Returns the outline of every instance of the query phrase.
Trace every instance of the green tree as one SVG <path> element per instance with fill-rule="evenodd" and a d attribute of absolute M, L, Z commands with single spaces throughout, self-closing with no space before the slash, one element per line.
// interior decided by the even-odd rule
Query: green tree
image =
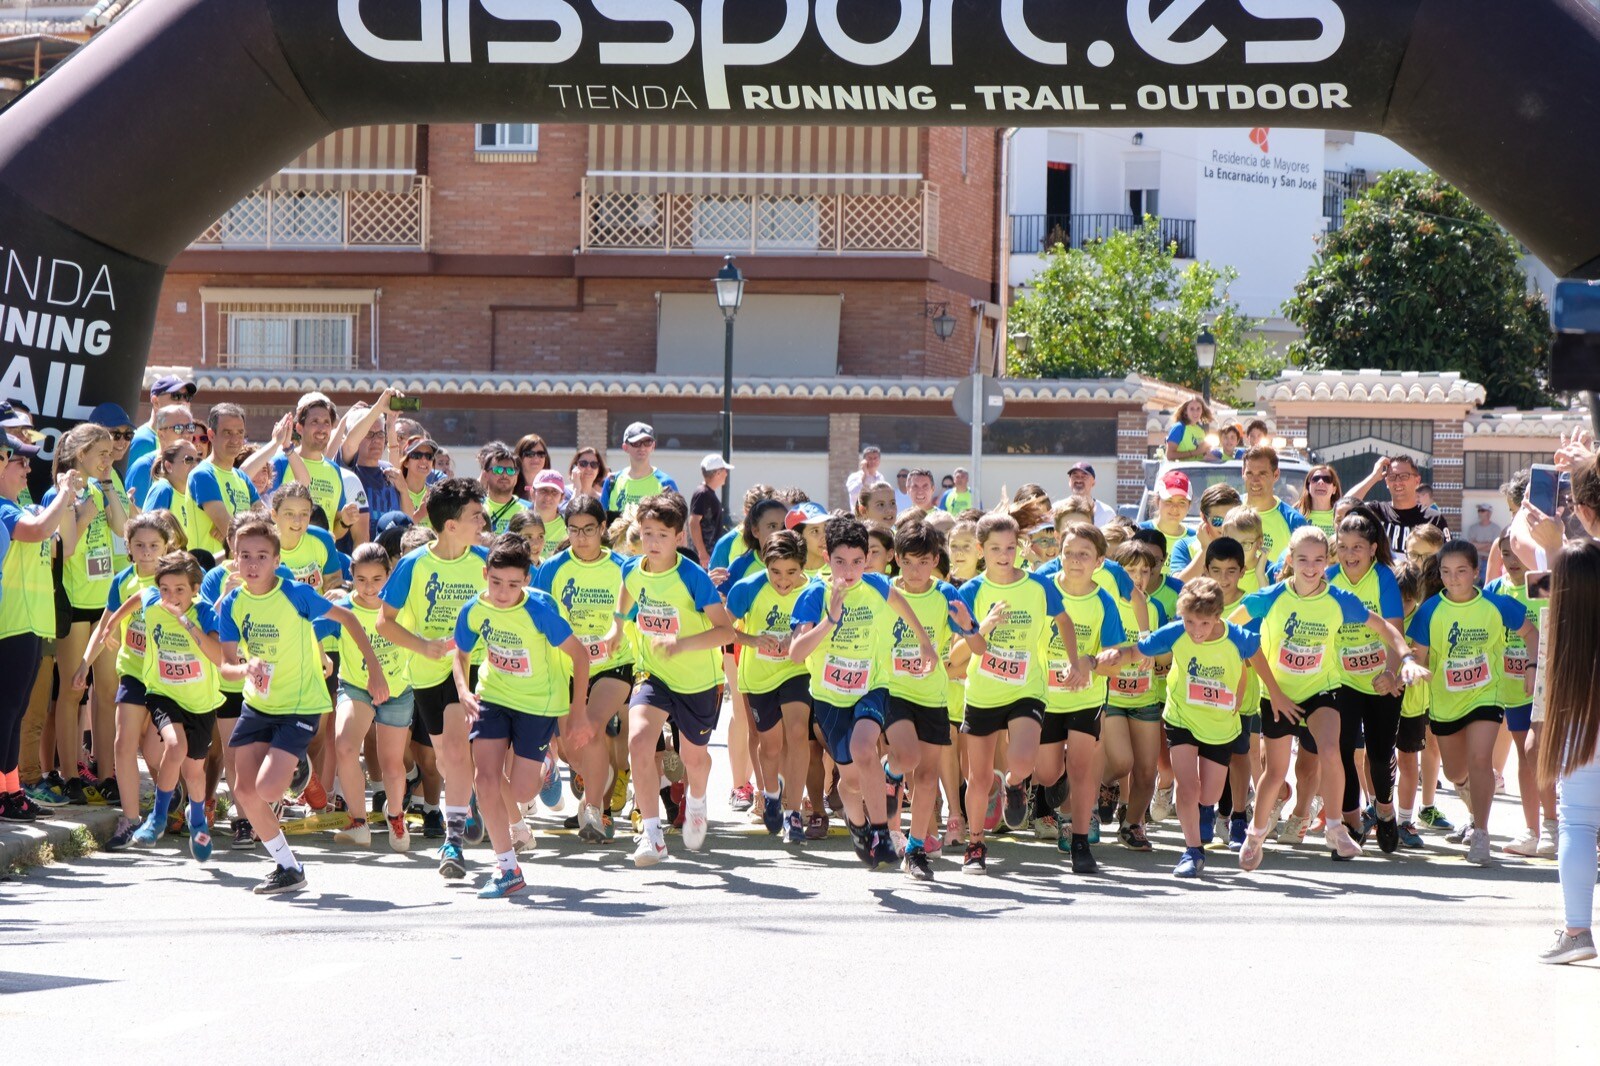
<path fill-rule="evenodd" d="M 1196 361 L 1195 339 L 1207 324 L 1218 344 L 1211 378 L 1213 394 L 1231 400 L 1242 380 L 1274 375 L 1283 367 L 1264 340 L 1249 333 L 1260 323 L 1245 316 L 1225 292 L 1238 275 L 1234 269 L 1197 261 L 1181 269 L 1176 261 L 1176 243 L 1162 243 L 1156 221 L 1147 216 L 1141 227 L 1072 249 L 1058 242 L 1043 255 L 1047 262 L 1008 312 L 1013 332 L 1025 332 L 1031 337 L 1027 353 L 1010 352 L 1010 373 L 1019 377 L 1122 377 L 1135 372 L 1199 390 L 1204 376 Z"/>
<path fill-rule="evenodd" d="M 1331 368 L 1432 371 L 1454 370 L 1486 387 L 1489 404 L 1531 407 L 1551 402 L 1542 380 L 1551 330 L 1545 297 L 1528 291 L 1517 243 L 1461 191 L 1431 172 L 1389 171 L 1347 208 L 1342 228 L 1326 236 L 1308 272 L 1285 305 L 1285 312 L 1305 333 L 1291 351 L 1308 364 Z"/>

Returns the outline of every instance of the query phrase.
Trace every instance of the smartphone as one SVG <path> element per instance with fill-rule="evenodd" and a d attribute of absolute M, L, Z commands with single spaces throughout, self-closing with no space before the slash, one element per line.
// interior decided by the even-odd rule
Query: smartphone
<path fill-rule="evenodd" d="M 422 405 L 420 396 L 392 396 L 389 402 L 390 411 L 401 412 L 415 412 L 420 411 Z"/>
<path fill-rule="evenodd" d="M 1551 579 L 1552 575 L 1550 571 L 1537 571 L 1528 573 L 1526 577 L 1526 594 L 1529 599 L 1549 600 L 1551 592 Z"/>
<path fill-rule="evenodd" d="M 1534 464 L 1530 468 L 1530 479 L 1526 499 L 1547 516 L 1559 516 L 1563 500 L 1570 500 L 1571 492 L 1570 476 L 1562 473 L 1554 465 Z"/>

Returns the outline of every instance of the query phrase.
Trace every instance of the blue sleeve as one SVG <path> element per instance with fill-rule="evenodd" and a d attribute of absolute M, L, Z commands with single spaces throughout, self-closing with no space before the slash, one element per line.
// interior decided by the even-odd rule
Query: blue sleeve
<path fill-rule="evenodd" d="M 1119 610 L 1114 600 L 1104 589 L 1099 589 L 1099 598 L 1102 608 L 1101 647 L 1106 648 L 1118 646 L 1126 642 L 1127 638 Z"/>
<path fill-rule="evenodd" d="M 721 595 L 711 581 L 705 570 L 687 559 L 679 559 L 679 577 L 693 597 L 696 608 L 702 611 L 709 606 L 722 604 Z"/>
<path fill-rule="evenodd" d="M 106 611 L 115 612 L 122 604 L 121 586 L 129 574 L 133 571 L 134 567 L 130 565 L 115 575 L 110 585 L 107 596 Z"/>
<path fill-rule="evenodd" d="M 314 623 L 314 630 L 319 640 L 329 637 L 337 639 L 343 635 L 343 627 L 325 617 Z M 330 599 L 331 604 L 348 609 L 352 602 L 348 594 L 344 592 L 340 592 Z"/>
<path fill-rule="evenodd" d="M 538 566 L 533 575 L 532 587 L 547 594 L 552 592 L 555 574 L 568 558 L 570 553 L 564 550 Z"/>
<path fill-rule="evenodd" d="M 1342 613 L 1342 621 L 1347 624 L 1353 624 L 1364 623 L 1371 612 L 1365 603 L 1356 595 L 1343 589 L 1329 588 L 1329 592 L 1340 606 Z"/>
<path fill-rule="evenodd" d="M 174 491 L 173 486 L 164 480 L 162 482 L 152 485 L 144 497 L 140 510 L 147 511 L 162 509 L 170 510 Z"/>
<path fill-rule="evenodd" d="M 1285 565 L 1281 562 L 1268 562 L 1265 568 L 1265 574 L 1269 584 L 1277 584 L 1280 580 Z"/>
<path fill-rule="evenodd" d="M 207 464 L 203 464 L 194 468 L 188 479 L 188 492 L 192 500 L 201 506 L 213 502 L 223 502 L 214 468 Z"/>
<path fill-rule="evenodd" d="M 216 614 L 209 605 L 203 601 L 197 600 L 193 606 L 199 628 L 206 633 L 215 635 L 218 630 Z"/>
<path fill-rule="evenodd" d="M 141 591 L 140 595 L 142 608 L 147 609 L 155 605 L 160 600 L 160 590 L 156 587 L 150 587 Z"/>
<path fill-rule="evenodd" d="M 245 476 L 243 480 L 247 489 L 252 506 L 262 501 L 258 490 L 252 478 Z"/>
<path fill-rule="evenodd" d="M 9 501 L 0 501 L 0 524 L 4 525 L 8 535 L 12 534 L 18 521 L 23 517 L 24 513 L 19 506 Z"/>
<path fill-rule="evenodd" d="M 1177 640 L 1184 635 L 1185 629 L 1182 621 L 1174 621 L 1163 626 L 1143 639 L 1137 642 L 1138 649 L 1142 655 L 1153 657 L 1172 653 Z"/>
<path fill-rule="evenodd" d="M 288 471 L 288 459 L 286 454 L 279 454 L 270 463 L 272 475 L 269 491 L 276 491 L 285 481 Z"/>
<path fill-rule="evenodd" d="M 324 617 L 333 604 L 316 590 L 307 585 L 297 582 L 285 582 L 281 589 L 301 616 L 307 620 L 314 622 Z"/>
<path fill-rule="evenodd" d="M 1309 519 L 1295 508 L 1291 507 L 1287 502 L 1280 500 L 1278 506 L 1290 533 L 1309 524 Z"/>
<path fill-rule="evenodd" d="M 658 470 L 657 473 L 658 480 L 662 486 L 663 491 L 670 491 L 676 493 L 680 492 L 678 485 L 672 477 Z"/>
<path fill-rule="evenodd" d="M 232 605 L 237 596 L 239 589 L 234 589 L 226 594 L 216 608 L 219 638 L 224 642 L 238 642 L 241 638 L 238 628 L 233 618 Z"/>
<path fill-rule="evenodd" d="M 864 573 L 862 577 L 862 584 L 874 589 L 887 601 L 891 590 L 890 579 L 882 574 L 872 573 Z"/>
<path fill-rule="evenodd" d="M 1527 609 L 1523 604 L 1509 597 L 1491 593 L 1485 593 L 1485 597 L 1498 609 L 1505 626 L 1509 630 L 1520 630 L 1527 621 Z"/>
<path fill-rule="evenodd" d="M 1151 599 L 1147 601 L 1149 606 L 1153 611 L 1156 619 L 1156 628 L 1158 629 L 1167 624 L 1170 620 L 1167 616 L 1166 607 L 1159 601 Z"/>
<path fill-rule="evenodd" d="M 976 621 L 983 621 L 977 616 L 976 599 L 982 587 L 982 577 L 978 576 L 966 581 L 959 589 L 959 594 Z"/>
<path fill-rule="evenodd" d="M 728 568 L 730 561 L 735 541 L 742 535 L 742 529 L 735 528 L 718 539 L 712 550 L 709 569 Z"/>
<path fill-rule="evenodd" d="M 600 494 L 600 500 L 604 508 L 609 512 L 611 511 L 610 500 L 616 477 L 616 473 L 609 473 L 602 484 Z"/>
<path fill-rule="evenodd" d="M 123 483 L 130 499 L 137 500 L 143 499 L 149 490 L 152 477 L 154 453 L 143 457 L 129 467 Z"/>
<path fill-rule="evenodd" d="M 1181 572 L 1189 566 L 1193 559 L 1193 552 L 1197 544 L 1196 538 L 1185 536 L 1172 548 L 1170 569 L 1175 573 Z"/>
<path fill-rule="evenodd" d="M 791 613 L 791 628 L 796 628 L 804 624 L 818 625 L 822 619 L 825 601 L 829 586 L 819 581 L 813 580 L 800 594 Z"/>
<path fill-rule="evenodd" d="M 1230 622 L 1227 627 L 1229 637 L 1239 652 L 1241 658 L 1247 660 L 1254 656 L 1260 647 L 1259 633 L 1255 631 L 1244 629 Z"/>
<path fill-rule="evenodd" d="M 454 637 L 457 648 L 462 651 L 470 653 L 475 647 L 478 639 L 478 633 L 469 623 L 468 619 L 473 607 L 478 601 L 476 597 L 464 605 L 458 617 Z"/>
<path fill-rule="evenodd" d="M 1186 426 L 1181 423 L 1175 423 L 1169 428 L 1166 438 L 1166 442 L 1177 445 L 1181 445 L 1186 432 Z"/>
<path fill-rule="evenodd" d="M 323 574 L 336 574 L 347 577 L 346 566 L 342 555 L 337 548 L 334 540 L 329 532 L 316 526 L 310 526 L 306 531 L 307 535 L 314 537 L 324 548 L 326 556 L 322 569 Z"/>
<path fill-rule="evenodd" d="M 728 593 L 727 607 L 731 616 L 735 619 L 741 619 L 749 612 L 757 595 L 767 582 L 767 576 L 764 572 L 740 581 L 733 585 Z"/>
<path fill-rule="evenodd" d="M 935 580 L 935 586 L 947 601 L 946 621 L 950 631 L 955 634 L 961 636 L 967 635 L 967 631 L 963 630 L 950 615 L 948 607 L 962 601 L 958 590 L 951 583 Z"/>
<path fill-rule="evenodd" d="M 1378 613 L 1385 619 L 1395 619 L 1404 617 L 1403 600 L 1393 571 L 1380 565 L 1378 573 L 1380 609 Z"/>
<path fill-rule="evenodd" d="M 401 559 L 385 583 L 380 595 L 385 604 L 397 610 L 402 608 L 409 596 L 417 554 L 425 549 L 419 548 Z"/>
<path fill-rule="evenodd" d="M 1408 641 L 1419 647 L 1429 647 L 1431 642 L 1431 621 L 1441 597 L 1438 593 L 1428 600 L 1417 610 L 1406 633 Z"/>
<path fill-rule="evenodd" d="M 1122 565 L 1114 561 L 1106 560 L 1103 565 L 1107 572 L 1111 574 L 1118 591 L 1118 595 L 1125 599 L 1130 599 L 1135 587 L 1131 577 Z"/>
<path fill-rule="evenodd" d="M 1286 587 L 1278 583 L 1268 588 L 1259 590 L 1245 596 L 1240 604 L 1253 619 L 1260 619 L 1265 617 Z"/>
<path fill-rule="evenodd" d="M 527 595 L 525 609 L 530 619 L 553 647 L 559 646 L 572 636 L 573 632 L 569 624 L 561 615 L 557 602 L 548 595 L 535 591 Z"/>
<path fill-rule="evenodd" d="M 219 592 L 226 577 L 225 568 L 219 565 L 214 567 L 204 575 L 199 592 L 199 598 L 203 600 L 209 605 L 215 607 Z"/>
<path fill-rule="evenodd" d="M 1045 592 L 1047 614 L 1053 617 L 1062 613 L 1065 609 L 1063 600 L 1059 589 L 1055 582 L 1040 574 L 1030 573 L 1029 578 L 1042 586 Z"/>
<path fill-rule="evenodd" d="M 757 569 L 757 557 L 755 553 L 748 553 L 734 561 L 729 570 L 729 576 L 728 585 L 730 586 L 749 575 L 751 571 Z"/>
<path fill-rule="evenodd" d="M 1046 578 L 1054 577 L 1060 571 L 1061 565 L 1059 557 L 1055 557 L 1046 561 L 1045 563 L 1030 572 Z"/>

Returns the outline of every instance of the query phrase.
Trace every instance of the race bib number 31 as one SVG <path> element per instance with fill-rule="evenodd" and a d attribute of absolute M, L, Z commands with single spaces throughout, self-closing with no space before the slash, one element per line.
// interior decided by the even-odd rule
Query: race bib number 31
<path fill-rule="evenodd" d="M 1235 695 L 1225 686 L 1191 678 L 1188 680 L 1187 695 L 1190 705 L 1233 711 L 1236 705 Z"/>

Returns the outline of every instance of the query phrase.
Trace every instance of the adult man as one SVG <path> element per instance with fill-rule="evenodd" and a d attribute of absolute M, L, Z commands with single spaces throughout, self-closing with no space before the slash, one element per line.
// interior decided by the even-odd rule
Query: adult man
<path fill-rule="evenodd" d="M 308 484 L 314 503 L 322 508 L 335 541 L 343 536 L 359 515 L 359 506 L 352 501 L 347 503 L 343 477 L 338 467 L 325 455 L 337 418 L 336 408 L 332 401 L 320 392 L 310 392 L 301 397 L 294 413 L 294 426 L 301 438 L 295 447 L 309 479 Z M 273 490 L 290 480 L 294 480 L 287 450 L 272 460 Z"/>
<path fill-rule="evenodd" d="M 1268 445 L 1254 445 L 1245 452 L 1242 475 L 1245 487 L 1245 505 L 1257 511 L 1262 521 L 1262 550 L 1268 560 L 1276 560 L 1288 546 L 1291 534 L 1301 526 L 1308 524 L 1307 518 L 1298 511 L 1276 497 L 1274 492 L 1279 470 L 1279 462 L 1276 450 Z"/>
<path fill-rule="evenodd" d="M 137 505 L 142 503 L 150 488 L 154 461 L 168 446 L 193 435 L 197 427 L 190 408 L 185 401 L 164 405 L 153 417 L 154 446 L 134 461 L 131 457 L 123 484 L 129 496 Z M 138 433 L 149 427 L 143 427 L 134 435 L 134 444 L 130 445 L 129 456 L 133 455 L 139 439 Z"/>
<path fill-rule="evenodd" d="M 1383 524 L 1392 550 L 1397 553 L 1404 551 L 1405 540 L 1411 529 L 1424 524 L 1434 525 L 1443 531 L 1447 540 L 1451 536 L 1448 524 L 1441 514 L 1428 512 L 1418 500 L 1418 491 L 1422 482 L 1420 472 L 1414 460 L 1408 455 L 1379 458 L 1368 477 L 1350 489 L 1348 496 L 1357 500 L 1364 500 L 1366 494 L 1380 480 L 1385 481 L 1392 501 L 1367 504 Z"/>
<path fill-rule="evenodd" d="M 483 473 L 483 484 L 488 493 L 484 505 L 486 525 L 491 534 L 507 533 L 511 519 L 517 514 L 528 509 L 528 502 L 514 494 L 517 472 L 517 467 L 513 450 L 504 442 L 496 440 L 489 443 L 478 454 Z"/>
<path fill-rule="evenodd" d="M 847 476 L 846 485 L 849 509 L 855 511 L 861 492 L 875 484 L 887 481 L 880 472 L 881 454 L 879 447 L 868 445 L 861 450 L 858 470 Z"/>
<path fill-rule="evenodd" d="M 702 565 L 708 565 L 711 558 L 709 548 L 715 544 L 725 531 L 726 518 L 721 501 L 721 491 L 733 468 L 718 454 L 709 454 L 701 462 L 702 483 L 694 492 L 690 501 L 690 512 L 687 523 L 690 547 L 694 549 Z"/>
<path fill-rule="evenodd" d="M 937 493 L 932 471 L 924 468 L 914 468 L 908 471 L 906 481 L 907 493 L 911 507 L 930 512 L 937 507 Z"/>
<path fill-rule="evenodd" d="M 953 514 L 959 514 L 976 506 L 976 500 L 970 488 L 970 473 L 965 467 L 956 467 L 952 476 L 953 486 L 942 493 L 937 504 L 938 508 Z"/>
<path fill-rule="evenodd" d="M 1070 468 L 1067 475 L 1073 496 L 1083 496 L 1094 500 L 1094 510 L 1092 522 L 1096 527 L 1103 527 L 1118 516 L 1116 510 L 1094 497 L 1094 489 L 1097 479 L 1094 467 L 1089 463 L 1081 461 L 1076 463 Z"/>
<path fill-rule="evenodd" d="M 219 561 L 223 553 L 227 532 L 234 515 L 251 507 L 260 500 L 253 482 L 235 467 L 238 454 L 243 450 L 246 438 L 245 416 L 242 408 L 232 403 L 219 403 L 212 407 L 207 418 L 213 442 L 212 452 L 209 458 L 196 466 L 189 475 L 188 490 L 191 500 L 201 508 L 209 520 L 210 529 L 202 521 L 199 535 L 191 547 L 207 551 Z"/>
<path fill-rule="evenodd" d="M 142 458 L 158 450 L 158 424 L 164 409 L 175 404 L 187 404 L 197 392 L 194 382 L 173 376 L 157 377 L 150 390 L 151 415 L 147 423 L 136 430 L 127 455 L 128 470 Z"/>
<path fill-rule="evenodd" d="M 369 514 L 378 517 L 401 508 L 399 488 L 401 477 L 389 458 L 399 450 L 395 417 L 390 412 L 390 400 L 401 395 L 398 389 L 386 388 L 370 407 L 356 407 L 347 415 L 350 425 L 339 450 L 338 463 L 355 474 L 365 495 Z"/>
<path fill-rule="evenodd" d="M 901 467 L 897 472 L 895 481 L 896 493 L 896 509 L 897 515 L 912 507 L 911 498 L 908 489 L 908 481 L 910 473 L 910 467 Z"/>
<path fill-rule="evenodd" d="M 654 430 L 650 424 L 635 421 L 624 430 L 622 447 L 630 459 L 627 470 L 610 473 L 602 486 L 601 497 L 609 517 L 614 517 L 647 497 L 670 491 L 676 493 L 680 491 L 672 478 L 652 465 L 652 459 L 656 442 Z"/>
<path fill-rule="evenodd" d="M 1466 537 L 1478 551 L 1480 559 L 1480 582 L 1484 577 L 1490 552 L 1501 535 L 1502 529 L 1492 521 L 1493 507 L 1490 503 L 1480 503 L 1476 509 L 1478 521 L 1464 531 Z"/>

